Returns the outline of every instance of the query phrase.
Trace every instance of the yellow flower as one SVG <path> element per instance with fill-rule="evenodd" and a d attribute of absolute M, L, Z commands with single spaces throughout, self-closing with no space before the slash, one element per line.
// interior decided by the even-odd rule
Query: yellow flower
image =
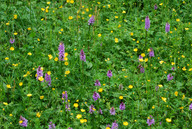
<path fill-rule="evenodd" d="M 71 20 L 74 18 L 71 16 L 69 16 L 68 19 Z"/>
<path fill-rule="evenodd" d="M 111 33 L 113 33 L 113 30 L 111 30 Z"/>
<path fill-rule="evenodd" d="M 89 12 L 89 10 L 90 9 L 86 8 L 86 12 Z"/>
<path fill-rule="evenodd" d="M 186 68 L 184 67 L 181 69 L 184 71 L 186 71 Z"/>
<path fill-rule="evenodd" d="M 20 120 L 19 123 L 22 124 L 23 122 L 24 121 Z"/>
<path fill-rule="evenodd" d="M 80 123 L 84 123 L 84 119 L 80 119 Z"/>
<path fill-rule="evenodd" d="M 183 107 L 179 107 L 179 109 L 183 110 L 185 108 Z"/>
<path fill-rule="evenodd" d="M 128 88 L 132 89 L 134 87 L 131 85 L 129 85 Z"/>
<path fill-rule="evenodd" d="M 40 9 L 43 11 L 45 11 L 45 9 L 43 8 Z"/>
<path fill-rule="evenodd" d="M 87 119 L 84 119 L 84 122 L 87 122 Z"/>
<path fill-rule="evenodd" d="M 11 114 L 9 114 L 9 116 L 14 116 Z"/>
<path fill-rule="evenodd" d="M 126 13 L 126 11 L 121 12 L 124 13 Z"/>
<path fill-rule="evenodd" d="M 85 112 L 85 109 L 81 109 L 81 112 Z"/>
<path fill-rule="evenodd" d="M 100 2 L 96 2 L 99 4 L 100 4 Z"/>
<path fill-rule="evenodd" d="M 183 101 L 185 99 L 185 95 L 183 95 L 182 98 Z"/>
<path fill-rule="evenodd" d="M 165 62 L 163 61 L 159 61 L 160 64 L 163 64 Z"/>
<path fill-rule="evenodd" d="M 65 71 L 65 74 L 69 74 L 70 73 L 69 69 L 68 71 Z"/>
<path fill-rule="evenodd" d="M 161 99 L 165 102 L 166 102 L 166 98 L 165 97 L 161 97 Z"/>
<path fill-rule="evenodd" d="M 98 37 L 101 37 L 101 34 L 98 34 Z"/>
<path fill-rule="evenodd" d="M 177 22 L 181 21 L 179 20 L 181 19 L 176 19 Z"/>
<path fill-rule="evenodd" d="M 54 57 L 56 58 L 53 60 L 58 61 L 58 57 Z"/>
<path fill-rule="evenodd" d="M 115 43 L 118 43 L 118 38 L 115 38 Z"/>
<path fill-rule="evenodd" d="M 166 118 L 166 120 L 169 124 L 172 120 L 170 118 Z"/>
<path fill-rule="evenodd" d="M 17 15 L 15 13 L 14 18 L 15 19 L 17 19 Z"/>
<path fill-rule="evenodd" d="M 137 52 L 138 50 L 136 47 L 133 51 Z"/>
<path fill-rule="evenodd" d="M 31 94 L 27 94 L 28 97 L 31 97 L 33 95 Z"/>
<path fill-rule="evenodd" d="M 185 28 L 185 30 L 189 30 L 189 28 Z"/>
<path fill-rule="evenodd" d="M 74 107 L 77 108 L 78 107 L 78 103 L 74 103 Z"/>
<path fill-rule="evenodd" d="M 109 19 L 106 19 L 106 21 L 109 21 Z"/>
<path fill-rule="evenodd" d="M 123 96 L 119 96 L 119 99 L 122 100 L 123 98 Z"/>
<path fill-rule="evenodd" d="M 14 47 L 11 47 L 10 50 L 13 51 L 14 51 Z"/>
<path fill-rule="evenodd" d="M 44 99 L 44 96 L 40 96 L 40 99 Z"/>
<path fill-rule="evenodd" d="M 42 116 L 41 115 L 40 112 L 37 112 L 36 115 L 38 117 Z"/>
<path fill-rule="evenodd" d="M 145 58 L 145 62 L 149 61 L 148 60 L 148 58 Z"/>
<path fill-rule="evenodd" d="M 67 61 L 68 59 L 69 58 L 65 57 L 64 60 Z"/>
<path fill-rule="evenodd" d="M 23 84 L 23 82 L 21 82 L 20 81 L 19 86 L 22 86 Z"/>
<path fill-rule="evenodd" d="M 133 32 L 131 32 L 130 35 L 133 36 Z"/>
<path fill-rule="evenodd" d="M 118 17 L 119 16 L 115 16 L 116 20 Z"/>
<path fill-rule="evenodd" d="M 192 68 L 190 68 L 189 71 L 192 71 Z"/>
<path fill-rule="evenodd" d="M 93 16 L 91 15 L 93 14 L 89 14 L 89 17 Z"/>
<path fill-rule="evenodd" d="M 3 102 L 4 105 L 8 105 L 8 103 L 7 102 Z"/>
<path fill-rule="evenodd" d="M 33 53 L 29 52 L 28 55 L 31 56 L 32 54 Z"/>
<path fill-rule="evenodd" d="M 39 81 L 43 81 L 44 80 L 43 76 L 40 76 L 38 79 Z"/>
<path fill-rule="evenodd" d="M 175 65 L 175 63 L 173 62 L 171 62 L 171 65 Z"/>
<path fill-rule="evenodd" d="M 106 127 L 106 129 L 110 129 L 110 127 Z"/>
<path fill-rule="evenodd" d="M 55 89 L 56 88 L 52 88 L 53 92 Z"/>
<path fill-rule="evenodd" d="M 142 53 L 141 56 L 144 57 L 145 57 L 145 53 Z"/>
<path fill-rule="evenodd" d="M 11 88 L 11 87 L 8 83 L 7 86 L 6 84 L 7 88 Z"/>
<path fill-rule="evenodd" d="M 74 0 L 70 0 L 70 3 L 73 4 L 74 2 Z"/>
<path fill-rule="evenodd" d="M 14 35 L 17 35 L 19 33 L 15 32 Z"/>
<path fill-rule="evenodd" d="M 103 90 L 103 88 L 99 88 L 98 92 L 100 92 L 100 94 Z"/>
<path fill-rule="evenodd" d="M 192 98 L 189 98 L 190 101 L 192 101 Z"/>
<path fill-rule="evenodd" d="M 171 30 L 170 33 L 173 33 Z"/>
<path fill-rule="evenodd" d="M 164 4 L 162 3 L 158 4 L 161 6 Z"/>
<path fill-rule="evenodd" d="M 126 126 L 128 125 L 128 122 L 123 122 L 123 125 Z"/>
<path fill-rule="evenodd" d="M 176 97 L 177 95 L 178 97 L 178 92 L 177 91 L 174 93 Z"/>
<path fill-rule="evenodd" d="M 5 60 L 9 60 L 8 56 L 7 58 L 6 56 Z"/>
<path fill-rule="evenodd" d="M 82 115 L 81 114 L 77 114 L 76 118 L 78 119 L 82 118 Z"/>
<path fill-rule="evenodd" d="M 48 71 L 47 74 L 50 75 L 51 75 L 51 71 Z"/>
<path fill-rule="evenodd" d="M 119 28 L 122 26 L 119 24 L 118 27 Z"/>
<path fill-rule="evenodd" d="M 152 108 L 153 109 L 156 107 L 153 105 Z"/>
<path fill-rule="evenodd" d="M 31 30 L 31 27 L 29 27 L 28 30 Z"/>
<path fill-rule="evenodd" d="M 109 3 L 108 5 L 107 5 L 109 9 L 110 7 Z"/>
<path fill-rule="evenodd" d="M 8 26 L 9 24 L 9 22 L 5 24 Z"/>
<path fill-rule="evenodd" d="M 52 2 L 47 2 L 47 4 L 50 4 Z"/>

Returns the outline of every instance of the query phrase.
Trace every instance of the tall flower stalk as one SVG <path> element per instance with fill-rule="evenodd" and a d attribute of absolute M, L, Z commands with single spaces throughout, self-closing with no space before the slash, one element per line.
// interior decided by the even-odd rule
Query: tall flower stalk
<path fill-rule="evenodd" d="M 146 16 L 145 21 L 145 27 L 146 31 L 145 42 L 145 46 L 143 47 L 146 47 L 147 39 L 147 33 L 150 27 L 150 21 L 148 16 Z"/>
<path fill-rule="evenodd" d="M 88 36 L 88 52 L 90 48 L 89 49 L 90 39 L 90 26 L 92 26 L 94 24 L 95 20 L 95 16 L 94 15 L 89 19 L 88 23 L 89 27 Z"/>

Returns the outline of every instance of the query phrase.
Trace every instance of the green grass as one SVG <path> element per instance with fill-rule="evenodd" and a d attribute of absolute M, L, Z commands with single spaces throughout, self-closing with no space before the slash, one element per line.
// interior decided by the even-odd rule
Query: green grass
<path fill-rule="evenodd" d="M 47 128 L 51 120 L 56 126 L 56 128 L 66 128 L 105 129 L 108 123 L 111 127 L 115 119 L 121 129 L 132 129 L 155 128 L 153 129 L 191 128 L 192 111 L 188 109 L 192 99 L 191 95 L 192 91 L 191 84 L 192 67 L 191 52 L 192 43 L 191 41 L 192 35 L 191 26 L 192 13 L 191 9 L 192 5 L 191 1 L 166 0 L 162 1 L 158 0 L 148 1 L 122 0 L 92 1 L 84 0 L 51 2 L 50 5 L 46 2 L 36 0 L 20 1 L 9 0 L 0 4 L 0 38 L 0 97 L 0 127 L 5 129 L 12 128 L 24 128 L 19 125 L 19 119 L 21 115 L 28 120 L 28 124 L 27 128 L 33 128 L 42 129 Z M 51 71 L 51 88 L 44 82 L 37 81 L 35 76 L 39 66 L 43 67 L 43 74 Z M 64 61 L 58 60 L 59 56 L 58 48 L 61 41 L 64 43 L 67 55 Z M 70 107 L 70 111 L 65 110 L 66 101 L 63 104 L 62 95 L 62 91 L 67 91 Z M 146 15 L 150 18 L 150 26 L 146 37 L 145 22 Z M 150 127 L 147 123 L 147 119 L 151 114 L 156 122 Z M 86 56 L 86 62 L 80 61 L 80 52 L 82 48 Z M 96 20 L 92 26 L 88 26 L 88 21 L 93 14 Z M 100 98 L 96 101 L 92 100 L 94 91 L 100 94 Z M 153 48 L 156 57 L 149 57 L 149 48 Z M 121 102 L 125 103 L 126 108 L 123 112 L 118 108 Z M 89 108 L 92 103 L 96 110 L 93 114 L 89 114 Z M 165 33 L 165 25 L 168 21 L 170 25 L 170 32 Z M 110 79 L 110 84 L 107 75 L 107 70 L 112 70 L 113 75 Z M 114 116 L 110 115 L 111 106 L 115 108 L 116 112 Z M 167 76 L 169 73 L 173 75 L 173 80 L 167 82 Z M 143 62 L 139 62 L 138 59 L 140 54 L 145 55 Z M 141 63 L 146 72 L 141 73 L 138 67 Z M 97 78 L 100 82 L 102 86 L 93 86 Z M 103 112 L 102 116 L 97 113 L 100 107 Z M 11 38 L 15 39 L 13 45 L 9 42 Z M 79 113 L 83 116 L 79 119 L 76 117 Z M 158 9 L 154 10 L 154 4 L 157 4 Z M 171 119 L 171 123 L 166 121 L 167 117 Z M 78 103 L 78 107 L 74 108 L 74 103 Z M 128 122 L 127 126 L 123 125 L 123 122 Z M 123 89 L 118 88 L 122 83 Z M 160 86 L 158 90 L 156 92 L 156 86 Z M 122 101 L 118 98 L 123 95 Z M 166 102 L 161 99 L 166 97 Z M 32 94 L 31 98 L 26 95 Z M 9 49 L 13 47 L 13 52 Z M 170 70 L 173 66 L 175 70 Z M 41 100 L 40 96 L 45 96 Z M 81 109 L 86 109 L 83 113 Z"/>

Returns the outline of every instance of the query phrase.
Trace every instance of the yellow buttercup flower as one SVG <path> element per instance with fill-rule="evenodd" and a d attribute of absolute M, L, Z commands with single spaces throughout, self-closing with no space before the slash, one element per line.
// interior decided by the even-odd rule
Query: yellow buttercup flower
<path fill-rule="evenodd" d="M 160 64 L 163 64 L 165 62 L 163 61 L 159 61 Z"/>
<path fill-rule="evenodd" d="M 133 32 L 131 32 L 130 35 L 133 36 Z"/>
<path fill-rule="evenodd" d="M 84 119 L 80 119 L 80 123 L 84 123 Z"/>
<path fill-rule="evenodd" d="M 124 127 L 125 126 L 128 126 L 128 122 L 123 122 Z"/>
<path fill-rule="evenodd" d="M 145 57 L 145 53 L 142 53 L 141 56 L 144 57 Z"/>
<path fill-rule="evenodd" d="M 181 69 L 184 71 L 186 71 L 186 68 L 184 67 Z"/>
<path fill-rule="evenodd" d="M 81 114 L 77 114 L 76 118 L 78 119 L 82 118 L 82 115 Z"/>
<path fill-rule="evenodd" d="M 103 90 L 103 88 L 101 88 L 97 91 L 101 93 Z"/>
<path fill-rule="evenodd" d="M 10 50 L 13 51 L 14 51 L 14 47 L 11 47 Z"/>
<path fill-rule="evenodd" d="M 68 19 L 71 20 L 74 18 L 71 16 L 69 16 Z"/>
<path fill-rule="evenodd" d="M 65 74 L 69 74 L 70 73 L 69 69 L 68 71 L 65 71 Z"/>
<path fill-rule="evenodd" d="M 8 105 L 8 103 L 7 102 L 3 102 L 4 105 Z"/>
<path fill-rule="evenodd" d="M 126 13 L 126 11 L 121 12 L 124 13 Z"/>
<path fill-rule="evenodd" d="M 32 54 L 33 53 L 29 52 L 28 55 L 31 56 Z"/>
<path fill-rule="evenodd" d="M 29 27 L 28 30 L 31 30 L 31 27 Z"/>
<path fill-rule="evenodd" d="M 33 95 L 31 94 L 27 94 L 28 97 L 31 97 Z"/>
<path fill-rule="evenodd" d="M 176 96 L 178 96 L 178 92 L 176 90 L 174 94 Z"/>
<path fill-rule="evenodd" d="M 139 49 L 135 48 L 134 51 L 137 52 L 138 50 Z"/>
<path fill-rule="evenodd" d="M 185 95 L 183 95 L 182 98 L 183 101 L 185 99 Z"/>
<path fill-rule="evenodd" d="M 98 37 L 101 37 L 101 34 L 98 34 Z"/>
<path fill-rule="evenodd" d="M 47 4 L 50 4 L 52 2 L 47 2 Z"/>
<path fill-rule="evenodd" d="M 6 56 L 5 60 L 9 60 L 8 56 L 7 58 Z"/>
<path fill-rule="evenodd" d="M 21 82 L 20 81 L 19 86 L 22 86 L 23 84 L 23 82 Z"/>
<path fill-rule="evenodd" d="M 37 112 L 36 115 L 38 117 L 42 116 L 41 115 L 40 112 Z"/>
<path fill-rule="evenodd" d="M 40 99 L 44 99 L 44 96 L 40 96 Z"/>
<path fill-rule="evenodd" d="M 74 107 L 77 108 L 79 106 L 78 103 L 74 103 Z"/>
<path fill-rule="evenodd" d="M 165 102 L 166 102 L 166 98 L 165 97 L 161 97 L 161 99 Z"/>
<path fill-rule="evenodd" d="M 153 104 L 152 109 L 155 109 L 155 106 Z"/>
<path fill-rule="evenodd" d="M 11 88 L 11 87 L 8 83 L 7 86 L 6 84 L 7 88 Z"/>
<path fill-rule="evenodd" d="M 118 38 L 115 38 L 115 43 L 118 43 Z"/>
<path fill-rule="evenodd" d="M 122 100 L 123 98 L 123 96 L 119 96 L 119 99 Z"/>
<path fill-rule="evenodd" d="M 15 13 L 14 18 L 15 19 L 17 19 L 17 15 Z"/>
<path fill-rule="evenodd" d="M 50 75 L 51 75 L 51 71 L 48 71 L 47 74 Z"/>
<path fill-rule="evenodd" d="M 181 21 L 179 20 L 181 19 L 176 19 L 177 22 Z"/>
<path fill-rule="evenodd" d="M 40 76 L 38 79 L 39 81 L 43 81 L 44 80 L 43 76 Z"/>
<path fill-rule="evenodd" d="M 53 60 L 58 61 L 58 57 L 54 57 L 56 58 Z"/>
<path fill-rule="evenodd" d="M 172 120 L 170 118 L 166 118 L 166 120 L 169 124 Z"/>
<path fill-rule="evenodd" d="M 81 112 L 85 112 L 85 109 L 81 109 Z"/>
<path fill-rule="evenodd" d="M 129 85 L 128 88 L 132 89 L 134 87 L 131 85 Z"/>

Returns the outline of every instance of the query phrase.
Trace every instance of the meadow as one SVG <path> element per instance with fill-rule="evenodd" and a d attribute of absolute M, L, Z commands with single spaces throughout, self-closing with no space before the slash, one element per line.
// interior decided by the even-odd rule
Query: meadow
<path fill-rule="evenodd" d="M 5 129 L 15 129 L 19 128 L 36 129 L 148 129 L 188 129 L 192 128 L 192 59 L 190 55 L 192 54 L 192 23 L 192 1 L 188 0 L 108 0 L 104 1 L 94 0 L 58 0 L 54 1 L 32 0 L 18 1 L 20 0 L 5 0 L 0 5 L 0 84 L 0 128 Z"/>

